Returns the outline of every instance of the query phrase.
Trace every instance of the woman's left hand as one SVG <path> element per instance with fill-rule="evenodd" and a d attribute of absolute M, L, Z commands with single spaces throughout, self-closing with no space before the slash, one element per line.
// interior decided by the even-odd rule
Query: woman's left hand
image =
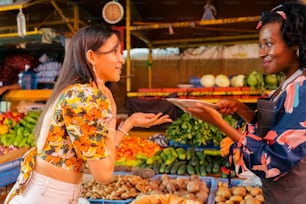
<path fill-rule="evenodd" d="M 133 127 L 143 127 L 148 128 L 152 126 L 159 125 L 165 123 L 173 122 L 172 121 L 172 119 L 168 116 L 170 115 L 163 115 L 163 113 L 153 114 L 155 113 L 146 113 L 139 112 L 132 114 L 129 118 L 129 119 L 133 125 Z"/>

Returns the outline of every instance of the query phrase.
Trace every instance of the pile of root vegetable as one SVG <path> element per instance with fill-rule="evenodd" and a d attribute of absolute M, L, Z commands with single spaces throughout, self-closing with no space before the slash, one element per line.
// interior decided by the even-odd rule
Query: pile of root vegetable
<path fill-rule="evenodd" d="M 208 197 L 210 190 L 205 181 L 201 180 L 200 176 L 194 175 L 187 177 L 172 177 L 166 174 L 158 175 L 153 177 L 149 179 L 140 177 L 136 175 L 127 174 L 125 175 L 114 175 L 112 180 L 109 182 L 104 184 L 94 181 L 90 181 L 83 184 L 82 192 L 81 197 L 89 199 L 121 200 L 127 200 L 125 199 L 135 198 L 139 196 L 148 195 L 160 195 L 171 194 L 190 200 L 198 201 L 201 203 L 207 203 Z"/>
<path fill-rule="evenodd" d="M 163 174 L 159 177 L 158 177 L 151 179 L 150 185 L 152 189 L 153 190 L 149 193 L 152 194 L 171 194 L 175 195 L 179 197 L 182 197 L 188 200 L 198 201 L 201 203 L 206 203 L 208 199 L 209 192 L 210 190 L 206 183 L 206 182 L 201 180 L 200 176 L 196 175 L 195 174 L 188 177 L 172 177 L 166 174 Z"/>
<path fill-rule="evenodd" d="M 106 183 L 101 183 L 94 181 L 90 181 L 83 184 L 82 188 L 81 197 L 89 199 L 94 199 L 117 200 L 125 200 L 130 198 L 134 198 L 138 196 L 138 194 L 142 193 L 146 194 L 150 192 L 151 190 L 148 179 L 143 179 L 142 177 L 135 175 L 114 175 L 111 181 Z"/>
<path fill-rule="evenodd" d="M 257 186 L 240 186 L 238 185 L 231 187 L 228 186 L 228 183 L 224 183 L 220 181 L 219 181 L 217 185 L 218 185 L 215 197 L 215 203 L 218 204 L 263 204 L 264 200 L 261 187 Z"/>

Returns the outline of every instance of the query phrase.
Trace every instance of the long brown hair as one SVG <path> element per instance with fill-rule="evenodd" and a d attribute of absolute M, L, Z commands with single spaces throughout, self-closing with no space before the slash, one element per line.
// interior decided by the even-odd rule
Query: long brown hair
<path fill-rule="evenodd" d="M 109 27 L 105 25 L 99 24 L 97 25 L 84 27 L 77 31 L 71 39 L 65 53 L 65 57 L 64 60 L 59 77 L 55 85 L 52 93 L 43 111 L 42 112 L 34 131 L 34 134 L 37 140 L 39 136 L 43 120 L 45 116 L 46 112 L 49 108 L 51 104 L 55 101 L 61 92 L 67 87 L 73 84 L 79 83 L 84 84 L 84 83 L 97 82 L 91 65 L 88 61 L 86 55 L 88 50 L 97 51 L 106 41 L 109 38 L 114 34 L 118 37 L 118 40 L 122 40 L 119 31 L 113 30 Z"/>

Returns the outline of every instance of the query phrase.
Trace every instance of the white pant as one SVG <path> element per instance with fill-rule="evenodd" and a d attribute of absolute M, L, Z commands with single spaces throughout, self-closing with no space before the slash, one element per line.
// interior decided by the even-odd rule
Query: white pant
<path fill-rule="evenodd" d="M 34 171 L 31 180 L 22 194 L 17 196 L 13 198 L 10 204 L 68 204 L 77 204 L 79 195 L 81 190 L 81 184 L 72 184 L 64 182 L 39 174 Z"/>

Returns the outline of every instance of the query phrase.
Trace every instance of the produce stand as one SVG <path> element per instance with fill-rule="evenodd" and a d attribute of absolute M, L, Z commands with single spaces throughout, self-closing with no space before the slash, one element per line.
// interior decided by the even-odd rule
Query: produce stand
<path fill-rule="evenodd" d="M 159 88 L 161 89 L 153 88 L 145 88 L 147 89 L 142 88 L 135 92 L 130 92 L 126 95 L 129 97 L 137 97 L 140 99 L 159 99 L 167 97 L 171 94 L 175 93 L 177 97 L 182 98 L 189 98 L 202 99 L 209 102 L 215 102 L 222 98 L 233 97 L 244 103 L 255 103 L 259 97 L 265 97 L 270 93 L 269 89 L 263 92 L 257 89 L 252 90 L 250 87 L 242 87 L 238 88 L 234 87 L 212 87 L 210 88 L 200 87 L 198 88 Z"/>
<path fill-rule="evenodd" d="M 0 195 L 1 193 L 0 201 L 2 203 L 5 197 L 15 183 L 20 172 L 22 158 L 29 149 L 34 146 L 34 139 L 33 130 L 36 124 L 40 114 L 40 112 L 36 110 L 37 111 L 29 111 L 25 113 L 21 113 L 9 111 L 0 113 Z"/>

